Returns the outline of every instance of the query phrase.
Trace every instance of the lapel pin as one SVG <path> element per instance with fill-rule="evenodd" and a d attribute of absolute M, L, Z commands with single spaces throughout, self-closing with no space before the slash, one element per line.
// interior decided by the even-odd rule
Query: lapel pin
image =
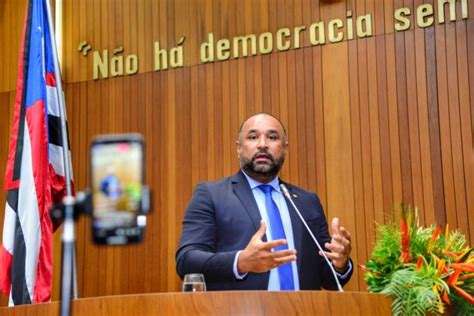
<path fill-rule="evenodd" d="M 298 198 L 298 195 L 294 193 L 292 195 L 293 198 Z"/>

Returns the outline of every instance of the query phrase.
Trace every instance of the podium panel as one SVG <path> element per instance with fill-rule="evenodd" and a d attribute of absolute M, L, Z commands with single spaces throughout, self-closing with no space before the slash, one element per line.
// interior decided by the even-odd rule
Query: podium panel
<path fill-rule="evenodd" d="M 383 295 L 364 292 L 346 292 L 345 293 L 318 291 L 280 292 L 256 291 L 241 291 L 235 292 L 172 293 L 164 293 L 97 297 L 74 300 L 72 304 L 72 315 L 77 316 L 102 315 L 126 316 L 133 315 L 296 315 L 377 315 L 391 315 L 391 300 Z M 4 316 L 23 315 L 33 316 L 52 315 L 59 315 L 59 302 L 6 308 L 0 308 L 0 315 Z"/>

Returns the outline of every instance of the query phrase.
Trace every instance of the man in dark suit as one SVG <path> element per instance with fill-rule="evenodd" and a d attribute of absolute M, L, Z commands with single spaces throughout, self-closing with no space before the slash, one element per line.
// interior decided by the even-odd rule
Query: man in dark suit
<path fill-rule="evenodd" d="M 340 226 L 337 217 L 332 222 L 332 239 L 329 235 L 326 220 L 319 198 L 315 194 L 279 180 L 278 174 L 284 162 L 288 145 L 285 128 L 279 120 L 267 113 L 259 113 L 245 120 L 241 126 L 236 144 L 241 170 L 233 176 L 217 181 L 198 184 L 183 220 L 183 229 L 176 257 L 177 271 L 181 278 L 188 273 L 204 273 L 208 290 L 273 290 L 336 289 L 334 277 L 324 259 L 289 202 L 283 197 L 279 184 L 285 184 L 311 230 L 323 247 L 337 273 L 337 277 L 342 284 L 346 284 L 352 273 L 352 264 L 350 259 L 351 245 L 349 232 Z"/>

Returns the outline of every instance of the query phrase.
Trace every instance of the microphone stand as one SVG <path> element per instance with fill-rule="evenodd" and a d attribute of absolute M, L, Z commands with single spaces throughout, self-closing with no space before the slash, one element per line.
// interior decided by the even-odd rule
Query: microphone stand
<path fill-rule="evenodd" d="M 335 270 L 332 264 L 326 255 L 324 250 L 322 248 L 304 219 L 294 202 L 290 195 L 288 190 L 284 184 L 280 184 L 280 188 L 281 188 L 284 195 L 290 202 L 306 229 L 321 252 L 324 258 L 332 273 L 334 278 L 339 292 L 344 292 L 344 291 L 340 283 Z"/>

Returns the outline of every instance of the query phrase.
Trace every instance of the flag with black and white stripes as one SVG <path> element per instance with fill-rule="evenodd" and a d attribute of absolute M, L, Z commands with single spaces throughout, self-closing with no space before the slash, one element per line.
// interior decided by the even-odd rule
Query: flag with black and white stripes
<path fill-rule="evenodd" d="M 66 188 L 62 146 L 62 134 L 59 114 L 58 91 L 56 86 L 54 62 L 49 30 L 45 0 L 28 0 L 22 43 L 20 50 L 14 116 L 4 186 L 7 193 L 0 265 L 0 290 L 9 296 L 11 305 L 45 302 L 50 300 L 52 283 L 52 237 L 53 229 L 49 214 L 49 208 L 52 203 L 62 198 L 65 193 Z"/>

